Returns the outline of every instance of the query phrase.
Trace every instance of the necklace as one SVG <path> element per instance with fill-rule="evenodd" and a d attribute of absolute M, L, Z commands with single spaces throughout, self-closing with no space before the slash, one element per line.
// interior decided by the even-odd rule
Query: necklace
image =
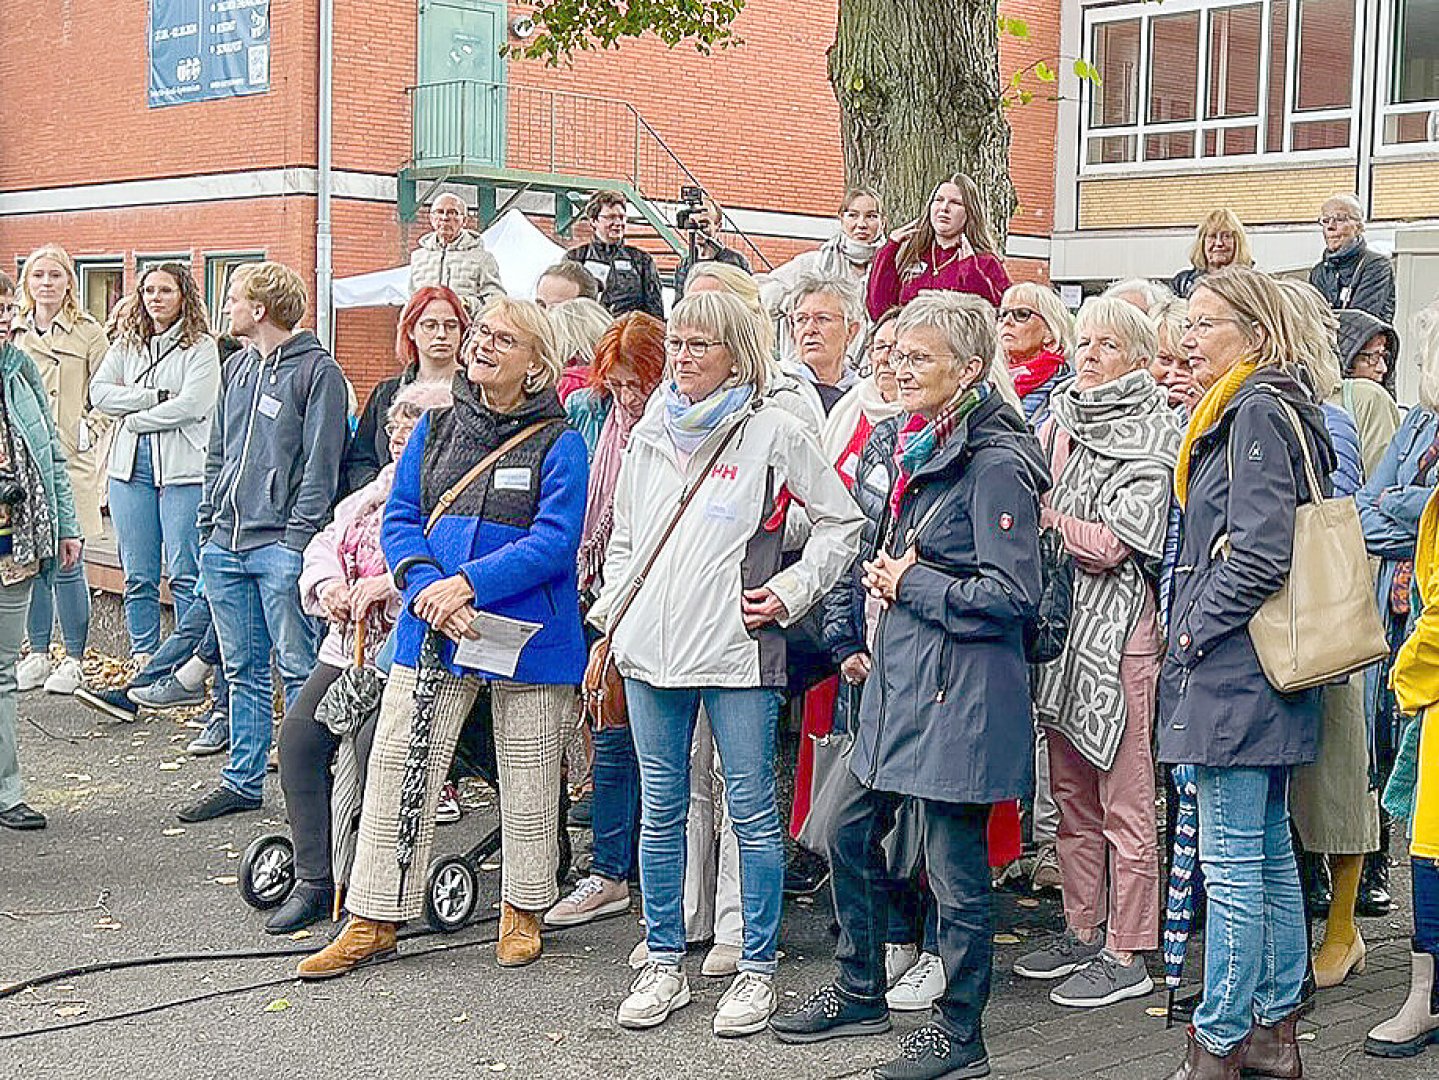
<path fill-rule="evenodd" d="M 953 254 L 941 263 L 937 256 L 937 252 L 941 249 L 936 246 L 931 249 L 931 257 L 932 273 L 936 275 L 959 259 L 963 253 L 963 245 L 962 241 L 956 247 Z"/>

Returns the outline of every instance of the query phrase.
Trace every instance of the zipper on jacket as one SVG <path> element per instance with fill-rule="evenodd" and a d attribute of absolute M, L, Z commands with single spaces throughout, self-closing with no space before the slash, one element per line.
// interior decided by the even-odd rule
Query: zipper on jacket
<path fill-rule="evenodd" d="M 263 358 L 252 393 L 251 406 L 247 420 L 246 434 L 242 447 L 242 452 L 229 495 L 234 519 L 232 530 L 232 550 L 237 550 L 240 521 L 237 498 L 238 487 L 246 464 L 253 434 L 256 414 L 258 410 L 258 400 L 263 384 L 265 362 Z M 276 364 L 278 364 L 279 349 L 276 349 Z"/>
<path fill-rule="evenodd" d="M 935 703 L 944 703 L 947 695 L 947 681 L 948 667 L 952 646 L 952 639 L 946 631 L 943 635 L 940 653 L 937 680 L 937 687 L 934 699 Z"/>
<path fill-rule="evenodd" d="M 887 687 L 883 673 L 883 653 L 885 624 L 889 609 L 886 607 L 881 611 L 876 623 L 874 658 L 870 678 L 880 677 L 880 706 L 875 738 L 871 755 L 871 765 L 866 786 L 873 788 L 876 782 L 879 763 L 879 757 L 887 713 Z"/>

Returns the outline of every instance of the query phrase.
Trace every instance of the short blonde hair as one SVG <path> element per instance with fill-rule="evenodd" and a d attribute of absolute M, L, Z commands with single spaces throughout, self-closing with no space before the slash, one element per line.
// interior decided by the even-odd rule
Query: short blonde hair
<path fill-rule="evenodd" d="M 1146 365 L 1153 360 L 1157 352 L 1157 334 L 1153 323 L 1146 313 L 1132 304 L 1117 297 L 1101 296 L 1088 299 L 1081 308 L 1075 320 L 1076 338 L 1082 338 L 1092 329 L 1101 327 L 1114 333 L 1124 342 L 1129 359 L 1137 366 Z"/>
<path fill-rule="evenodd" d="M 1002 296 L 1000 310 L 1017 305 L 1031 308 L 1039 314 L 1049 333 L 1047 347 L 1068 357 L 1072 353 L 1074 344 L 1074 326 L 1073 317 L 1053 289 L 1035 282 L 1022 282 L 1010 286 Z"/>
<path fill-rule="evenodd" d="M 522 332 L 535 339 L 538 356 L 542 369 L 541 383 L 533 386 L 526 380 L 525 392 L 534 395 L 556 384 L 562 372 L 565 360 L 560 353 L 555 331 L 545 311 L 532 301 L 500 296 L 491 300 L 481 312 L 471 331 L 472 335 L 480 322 L 495 315 L 503 317 Z"/>
<path fill-rule="evenodd" d="M 691 327 L 713 335 L 729 349 L 734 365 L 733 375 L 724 385 L 752 385 L 757 395 L 763 393 L 772 370 L 772 364 L 762 327 L 769 325 L 766 317 L 760 316 L 738 296 L 722 291 L 709 291 L 686 296 L 672 310 L 667 327 L 671 334 L 682 327 Z"/>
<path fill-rule="evenodd" d="M 686 277 L 686 299 L 689 294 L 689 284 L 700 278 L 708 277 L 718 282 L 724 291 L 740 299 L 755 315 L 762 325 L 760 332 L 766 355 L 773 356 L 775 343 L 775 328 L 773 319 L 761 301 L 759 283 L 753 275 L 735 266 L 717 261 L 702 261 L 695 264 Z"/>
<path fill-rule="evenodd" d="M 1269 275 L 1245 267 L 1231 266 L 1208 274 L 1196 283 L 1195 291 L 1206 289 L 1214 293 L 1235 311 L 1239 330 L 1251 344 L 1254 363 L 1262 367 L 1280 367 L 1288 360 L 1292 345 L 1288 331 L 1287 300 L 1284 293 Z"/>
<path fill-rule="evenodd" d="M 1276 282 L 1286 300 L 1285 315 L 1289 322 L 1288 335 L 1292 359 L 1308 371 L 1316 397 L 1321 401 L 1331 400 L 1342 388 L 1343 377 L 1338 357 L 1338 318 L 1322 294 L 1306 281 L 1283 279 Z"/>
<path fill-rule="evenodd" d="M 1235 238 L 1235 256 L 1231 266 L 1240 267 L 1251 267 L 1254 261 L 1245 228 L 1236 214 L 1228 208 L 1220 208 L 1210 212 L 1199 223 L 1189 254 L 1191 264 L 1195 269 L 1207 272 L 1209 268 L 1204 248 L 1206 239 L 1210 234 L 1225 231 L 1231 232 Z"/>
<path fill-rule="evenodd" d="M 1121 298 L 1128 293 L 1135 293 L 1144 299 L 1143 310 L 1152 315 L 1155 309 L 1173 297 L 1173 293 L 1167 286 L 1148 279 L 1136 278 L 1116 280 L 1105 289 L 1102 296 Z"/>
<path fill-rule="evenodd" d="M 277 262 L 266 261 L 243 264 L 234 271 L 231 283 L 240 287 L 245 298 L 264 307 L 267 318 L 285 330 L 292 330 L 304 316 L 307 305 L 307 291 L 301 276 L 290 268 Z"/>
<path fill-rule="evenodd" d="M 29 315 L 34 309 L 35 305 L 29 284 L 30 271 L 36 262 L 42 259 L 49 259 L 58 263 L 67 274 L 69 285 L 61 306 L 61 312 L 71 320 L 92 317 L 80 306 L 78 277 L 74 261 L 64 248 L 54 243 L 48 243 L 32 251 L 23 264 L 19 283 L 20 295 L 20 310 L 22 315 Z"/>
<path fill-rule="evenodd" d="M 1188 304 L 1184 298 L 1171 295 L 1148 313 L 1156 330 L 1156 348 L 1161 351 L 1176 351 L 1185 333 L 1184 324 L 1187 316 Z"/>
<path fill-rule="evenodd" d="M 581 296 L 549 307 L 545 311 L 555 335 L 558 354 L 565 364 L 578 360 L 587 366 L 593 362 L 597 344 L 613 320 L 608 310 L 595 300 Z"/>

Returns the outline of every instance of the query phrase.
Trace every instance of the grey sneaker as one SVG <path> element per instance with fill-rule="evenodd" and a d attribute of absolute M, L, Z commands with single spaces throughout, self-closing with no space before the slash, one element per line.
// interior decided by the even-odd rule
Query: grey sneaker
<path fill-rule="evenodd" d="M 623 882 L 614 882 L 594 873 L 580 880 L 573 891 L 551 908 L 543 918 L 547 926 L 569 926 L 580 925 L 610 916 L 623 914 L 629 911 L 631 902 L 628 885 Z"/>
<path fill-rule="evenodd" d="M 1045 946 L 1020 957 L 1014 964 L 1012 969 L 1015 974 L 1027 978 L 1041 980 L 1051 980 L 1065 978 L 1098 956 L 1102 950 L 1101 938 L 1097 937 L 1093 944 L 1081 943 L 1070 930 L 1066 929 L 1064 933 Z"/>
<path fill-rule="evenodd" d="M 168 675 L 146 686 L 131 689 L 128 693 L 131 700 L 141 706 L 156 709 L 162 709 L 201 705 L 205 703 L 207 695 L 203 687 L 194 691 L 187 688 L 173 675 Z"/>
<path fill-rule="evenodd" d="M 617 1019 L 620 1026 L 635 1029 L 642 1029 L 659 1026 L 673 1011 L 690 1004 L 691 994 L 684 973 L 680 968 L 651 963 L 643 968 L 632 984 L 630 993 L 618 1008 Z"/>
<path fill-rule="evenodd" d="M 204 730 L 186 747 L 186 753 L 192 756 L 208 756 L 226 752 L 229 747 L 229 724 L 228 715 L 217 711 L 211 714 Z"/>
<path fill-rule="evenodd" d="M 739 1037 L 756 1033 L 766 1028 L 776 1008 L 776 997 L 771 976 L 746 971 L 738 973 L 728 989 L 719 1001 L 712 1025 L 713 1033 L 719 1037 Z"/>
<path fill-rule="evenodd" d="M 1130 998 L 1145 996 L 1155 988 L 1142 957 L 1134 956 L 1128 965 L 1122 964 L 1106 948 L 1093 961 L 1076 971 L 1049 995 L 1052 1002 L 1059 1005 L 1080 1008 L 1097 1008 Z"/>

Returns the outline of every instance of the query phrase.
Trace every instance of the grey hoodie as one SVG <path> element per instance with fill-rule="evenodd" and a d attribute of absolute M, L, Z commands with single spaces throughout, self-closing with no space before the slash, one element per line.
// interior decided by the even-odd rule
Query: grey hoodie
<path fill-rule="evenodd" d="M 198 524 L 202 541 L 211 540 L 230 551 L 243 552 L 278 542 L 299 553 L 328 520 L 336 490 L 339 466 L 348 435 L 347 394 L 341 369 L 311 331 L 299 331 L 266 358 L 250 347 L 228 359 L 224 367 L 220 396 L 211 432 Z"/>

